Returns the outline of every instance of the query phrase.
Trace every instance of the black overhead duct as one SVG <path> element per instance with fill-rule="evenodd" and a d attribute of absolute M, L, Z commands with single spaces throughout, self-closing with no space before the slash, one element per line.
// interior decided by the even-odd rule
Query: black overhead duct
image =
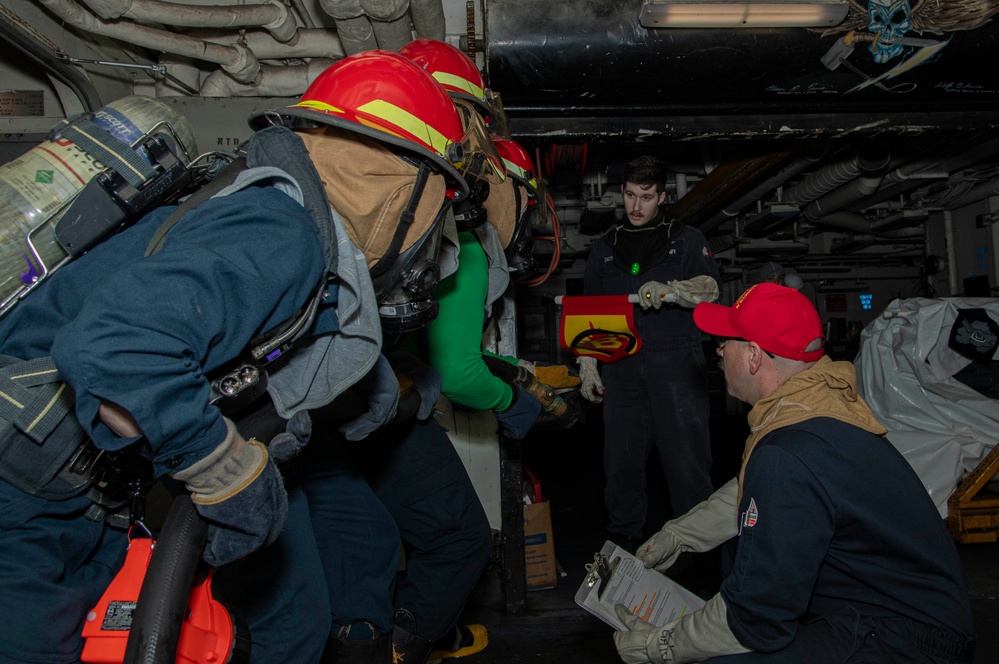
<path fill-rule="evenodd" d="M 999 22 L 980 22 L 975 28 L 924 35 L 947 45 L 943 56 L 905 72 L 906 94 L 885 94 L 875 86 L 858 89 L 864 78 L 873 79 L 890 69 L 858 48 L 849 67 L 828 68 L 822 60 L 846 31 L 771 28 L 753 29 L 660 29 L 643 27 L 639 22 L 640 4 L 614 0 L 564 0 L 539 4 L 536 0 L 489 0 L 484 6 L 485 53 L 489 86 L 502 93 L 515 138 L 527 139 L 643 141 L 663 136 L 699 139 L 805 138 L 819 136 L 869 136 L 894 132 L 946 130 L 966 132 L 999 125 L 994 94 L 952 94 L 954 80 L 967 90 L 994 91 L 994 71 L 979 65 L 983 53 L 991 52 L 999 31 Z"/>

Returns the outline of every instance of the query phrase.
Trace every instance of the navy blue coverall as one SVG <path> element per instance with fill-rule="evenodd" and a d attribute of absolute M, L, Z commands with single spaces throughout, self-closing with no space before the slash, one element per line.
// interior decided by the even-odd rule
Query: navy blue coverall
<path fill-rule="evenodd" d="M 206 373 L 240 354 L 251 338 L 292 317 L 310 295 L 325 268 L 320 231 L 301 204 L 273 187 L 257 186 L 203 203 L 172 228 L 161 252 L 144 257 L 148 242 L 172 208 L 161 208 L 56 272 L 0 321 L 0 348 L 3 354 L 28 359 L 50 355 L 76 396 L 76 417 L 98 449 L 119 450 L 138 442 L 159 476 L 188 467 L 216 448 L 226 436 L 226 425 L 218 409 L 210 405 Z M 126 533 L 86 516 L 91 503 L 86 494 L 60 501 L 37 498 L 0 480 L 0 594 L 8 606 L 16 606 L 0 624 L 0 659 L 50 664 L 78 661 L 82 646 L 81 629 L 86 616 L 122 564 L 127 544 Z M 97 416 L 102 399 L 120 405 L 133 415 L 144 434 L 142 440 L 117 437 Z M 304 601 L 311 602 L 308 584 L 302 583 Z"/>
<path fill-rule="evenodd" d="M 604 430 L 605 505 L 610 535 L 635 541 L 642 540 L 648 504 L 646 492 L 646 465 L 654 443 L 667 481 L 674 516 L 683 514 L 714 492 L 710 474 L 712 459 L 708 425 L 710 409 L 701 334 L 694 324 L 691 310 L 668 304 L 657 310 L 635 308 L 635 324 L 643 345 L 637 354 L 601 367 L 601 376 L 605 388 L 603 404 Z M 708 274 L 720 283 L 717 267 L 703 234 L 687 225 L 673 238 L 665 260 L 634 275 L 617 267 L 606 234 L 593 244 L 584 275 L 584 294 L 589 295 L 634 294 L 646 281 L 670 282 Z"/>
<path fill-rule="evenodd" d="M 972 662 L 974 647 L 974 629 L 968 595 L 956 547 L 928 494 L 909 464 L 886 439 L 832 418 L 816 418 L 776 430 L 762 438 L 755 447 L 745 469 L 738 547 L 733 573 L 721 584 L 730 628 L 741 644 L 758 652 L 711 659 L 713 663 L 886 662 Z"/>

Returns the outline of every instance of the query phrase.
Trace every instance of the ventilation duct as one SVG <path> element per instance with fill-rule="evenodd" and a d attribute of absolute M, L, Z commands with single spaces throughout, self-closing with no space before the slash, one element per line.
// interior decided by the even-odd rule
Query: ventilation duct
<path fill-rule="evenodd" d="M 736 254 L 740 257 L 761 257 L 775 259 L 792 258 L 807 255 L 809 247 L 805 242 L 797 241 L 772 241 L 760 239 L 759 240 L 745 241 L 739 243 L 736 248 Z"/>
<path fill-rule="evenodd" d="M 303 94 L 313 80 L 334 62 L 314 57 L 310 62 L 304 65 L 278 66 L 263 65 L 255 82 L 251 84 L 240 84 L 220 70 L 213 72 L 207 76 L 201 86 L 200 94 L 204 97 L 297 97 Z"/>
<path fill-rule="evenodd" d="M 914 226 L 921 224 L 928 218 L 929 212 L 923 209 L 918 210 L 906 209 L 884 218 L 873 221 L 871 225 L 872 230 L 877 233 L 881 233 Z"/>
<path fill-rule="evenodd" d="M 948 209 L 954 209 L 980 201 L 991 196 L 999 195 L 999 178 L 995 178 L 978 184 L 961 196 L 953 200 L 948 203 Z"/>
<path fill-rule="evenodd" d="M 258 73 L 260 65 L 255 55 L 242 45 L 222 46 L 165 30 L 126 22 L 103 22 L 71 0 L 37 0 L 44 6 L 74 27 L 86 32 L 111 38 L 158 52 L 164 52 L 218 64 L 239 82 L 252 83 Z"/>
<path fill-rule="evenodd" d="M 799 212 L 797 205 L 777 204 L 763 205 L 763 211 L 747 220 L 742 230 L 749 236 L 756 238 L 764 237 L 785 226 L 794 218 L 798 216 Z"/>
<path fill-rule="evenodd" d="M 822 159 L 826 152 L 828 145 L 824 142 L 812 142 L 804 145 L 802 149 L 795 153 L 790 162 L 780 168 L 776 173 L 760 184 L 754 187 L 719 212 L 707 219 L 699 228 L 704 233 L 708 233 L 716 228 L 726 221 L 739 215 L 746 206 L 768 197 L 779 187 L 797 175 L 806 168 Z"/>
<path fill-rule="evenodd" d="M 252 30 L 228 33 L 219 31 L 192 31 L 191 36 L 217 44 L 229 46 L 243 44 L 260 60 L 319 58 L 338 60 L 346 55 L 344 48 L 335 32 L 322 29 L 302 29 L 297 32 L 296 37 L 291 43 L 282 43 L 276 40 L 268 33 L 257 30 Z"/>
<path fill-rule="evenodd" d="M 197 6 L 180 4 L 158 0 L 82 0 L 96 15 L 106 20 L 130 19 L 144 23 L 160 24 L 184 27 L 207 28 L 243 28 L 258 27 L 268 30 L 279 42 L 290 42 L 294 37 L 297 29 L 295 19 L 287 7 L 276 0 L 266 0 L 262 4 Z"/>

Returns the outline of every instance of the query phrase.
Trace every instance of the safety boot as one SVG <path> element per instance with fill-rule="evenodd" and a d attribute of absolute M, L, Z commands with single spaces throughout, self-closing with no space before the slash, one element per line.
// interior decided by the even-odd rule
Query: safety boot
<path fill-rule="evenodd" d="M 437 641 L 429 657 L 430 661 L 438 661 L 453 658 L 459 658 L 480 652 L 488 646 L 488 633 L 484 625 L 478 624 L 469 625 L 456 625 L 453 631 Z"/>
<path fill-rule="evenodd" d="M 346 639 L 330 638 L 319 664 L 389 664 L 393 661 L 392 648 L 392 636 L 385 634 L 369 639 Z"/>
<path fill-rule="evenodd" d="M 425 664 L 427 661 L 434 644 L 428 640 L 418 636 L 396 625 L 393 629 L 392 638 L 392 664 Z"/>

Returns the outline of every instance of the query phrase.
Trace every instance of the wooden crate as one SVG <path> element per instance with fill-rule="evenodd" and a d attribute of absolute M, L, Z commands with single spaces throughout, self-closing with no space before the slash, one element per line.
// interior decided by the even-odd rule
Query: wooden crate
<path fill-rule="evenodd" d="M 987 488 L 988 483 L 999 470 L 999 445 L 996 445 L 959 484 L 948 500 L 947 525 L 954 539 L 961 543 L 992 542 L 999 540 L 999 494 Z"/>

